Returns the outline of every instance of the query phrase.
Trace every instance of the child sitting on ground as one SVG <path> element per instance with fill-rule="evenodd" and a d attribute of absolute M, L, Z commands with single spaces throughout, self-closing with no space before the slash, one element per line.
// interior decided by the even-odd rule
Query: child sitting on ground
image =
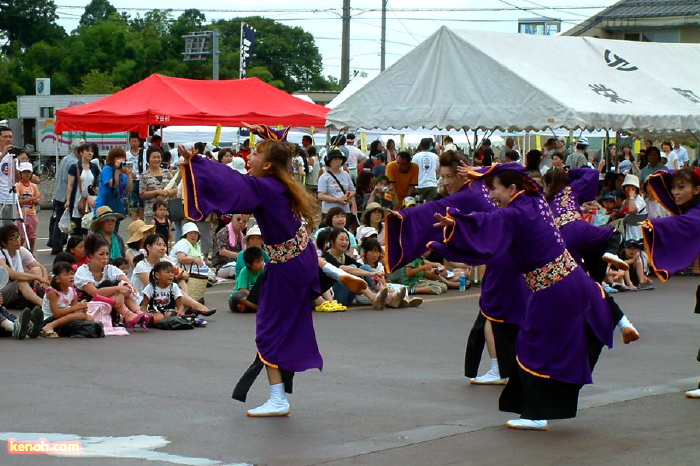
<path fill-rule="evenodd" d="M 74 264 L 75 262 L 78 268 L 82 265 L 89 263 L 89 259 L 85 253 L 85 243 L 83 235 L 71 235 L 68 239 L 66 246 L 66 252 L 71 254 L 75 257 Z"/>
<path fill-rule="evenodd" d="M 181 316 L 184 314 L 182 302 L 182 292 L 180 288 L 174 281 L 174 267 L 169 261 L 160 261 L 154 266 L 149 275 L 149 284 L 142 290 L 143 298 L 141 305 L 142 312 L 149 312 L 153 317 L 151 322 L 152 326 L 156 326 L 166 318 L 174 315 Z"/>
<path fill-rule="evenodd" d="M 60 336 L 54 331 L 73 321 L 79 320 L 86 321 L 94 320 L 88 312 L 87 300 L 78 301 L 78 295 L 74 286 L 74 274 L 73 267 L 67 262 L 56 262 L 53 266 L 51 284 L 45 290 L 42 307 L 43 315 L 43 328 L 40 335 L 45 338 L 56 338 Z"/>
<path fill-rule="evenodd" d="M 43 315 L 40 308 L 36 307 L 32 310 L 26 307 L 18 317 L 11 313 L 3 306 L 3 298 L 0 294 L 0 329 L 11 333 L 12 337 L 20 340 L 26 337 L 33 338 L 37 338 L 41 331 Z"/>
<path fill-rule="evenodd" d="M 395 308 L 416 307 L 420 306 L 423 302 L 421 298 L 416 297 L 409 299 L 407 287 L 401 284 L 387 283 L 382 276 L 381 281 L 389 290 L 386 306 Z M 376 238 L 366 238 L 362 243 L 360 248 L 361 256 L 359 262 L 370 267 L 374 270 L 383 273 L 385 270 L 381 260 L 382 260 L 383 253 L 381 245 Z"/>
<path fill-rule="evenodd" d="M 442 275 L 446 273 L 445 267 L 440 264 L 426 260 L 425 256 L 429 255 L 430 251 L 426 251 L 424 255 L 411 262 L 401 269 L 402 282 L 408 289 L 410 294 L 425 294 L 438 295 L 444 293 L 450 288 L 459 288 L 459 284 L 448 280 Z"/>
<path fill-rule="evenodd" d="M 124 274 L 128 276 L 130 273 L 130 267 L 128 262 L 127 259 L 123 258 L 124 257 L 120 257 L 118 258 L 110 259 L 109 264 L 114 266 L 121 270 Z"/>
<path fill-rule="evenodd" d="M 236 278 L 236 284 L 232 293 L 229 297 L 229 307 L 232 312 L 257 312 L 257 299 L 254 299 L 255 303 L 249 300 L 250 293 L 262 273 L 265 264 L 261 248 L 254 246 L 246 249 L 242 254 L 245 262 L 245 267 Z"/>

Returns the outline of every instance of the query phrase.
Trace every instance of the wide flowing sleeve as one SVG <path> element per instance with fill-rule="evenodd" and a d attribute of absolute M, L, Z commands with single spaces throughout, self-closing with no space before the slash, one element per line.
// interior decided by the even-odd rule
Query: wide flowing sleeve
<path fill-rule="evenodd" d="M 505 253 L 513 240 L 514 229 L 510 225 L 508 208 L 500 208 L 490 212 L 483 212 L 465 213 L 457 209 L 448 208 L 446 216 L 455 221 L 455 225 L 451 227 L 446 227 L 442 230 L 443 242 L 434 241 L 427 244 L 429 248 L 439 253 L 448 260 L 462 262 L 472 265 L 478 265 L 483 264 Z"/>
<path fill-rule="evenodd" d="M 442 199 L 426 203 L 414 208 L 407 209 L 396 212 L 391 212 L 387 215 L 385 228 L 386 234 L 386 266 L 389 271 L 397 270 L 423 254 L 428 248 L 429 241 L 443 241 L 443 232 L 439 229 L 432 226 L 435 222 L 434 213 L 445 215 L 448 208 L 455 208 L 464 213 L 489 211 L 496 208 L 488 199 L 488 190 L 483 189 L 483 182 L 477 181 L 466 184 L 459 192 Z"/>
<path fill-rule="evenodd" d="M 670 276 L 688 267 L 700 253 L 700 206 L 690 210 L 685 214 L 662 218 L 651 219 L 652 231 L 642 228 L 645 247 L 651 264 L 659 278 L 663 281 L 669 280 Z"/>
<path fill-rule="evenodd" d="M 597 170 L 590 168 L 579 168 L 569 170 L 567 173 L 569 177 L 569 185 L 574 193 L 579 203 L 583 203 L 592 201 L 595 199 L 598 192 L 599 180 L 599 173 Z"/>
<path fill-rule="evenodd" d="M 673 171 L 662 170 L 654 173 L 649 176 L 645 184 L 645 188 L 652 198 L 662 205 L 666 210 L 675 215 L 679 215 L 682 213 L 680 207 L 676 205 L 672 192 L 673 183 L 672 182 L 672 177 Z"/>
<path fill-rule="evenodd" d="M 185 214 L 188 218 L 197 221 L 201 221 L 214 211 L 223 212 L 250 213 L 260 207 L 265 194 L 263 186 L 263 179 L 241 174 L 235 170 L 228 169 L 225 165 L 211 161 L 203 157 L 195 156 L 182 169 L 183 191 Z"/>

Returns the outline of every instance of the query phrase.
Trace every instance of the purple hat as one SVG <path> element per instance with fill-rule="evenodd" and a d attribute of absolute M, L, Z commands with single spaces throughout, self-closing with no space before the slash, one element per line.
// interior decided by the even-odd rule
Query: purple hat
<path fill-rule="evenodd" d="M 506 171 L 514 171 L 520 174 L 524 177 L 524 183 L 527 190 L 541 192 L 542 188 L 529 174 L 525 169 L 523 165 L 517 162 L 511 162 L 509 163 L 495 163 L 492 165 L 487 167 L 483 167 L 476 170 L 469 171 L 469 176 L 474 179 L 478 179 L 491 178 L 501 172 Z"/>

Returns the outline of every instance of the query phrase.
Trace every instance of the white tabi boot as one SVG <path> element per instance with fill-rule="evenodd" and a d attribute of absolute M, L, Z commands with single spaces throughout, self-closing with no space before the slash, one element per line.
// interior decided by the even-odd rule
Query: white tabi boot
<path fill-rule="evenodd" d="M 247 411 L 247 417 L 279 417 L 288 416 L 291 412 L 284 388 L 284 383 L 280 383 L 278 384 L 270 385 L 270 399 L 262 405 L 256 408 Z"/>
<path fill-rule="evenodd" d="M 547 420 L 534 420 L 524 419 L 520 419 L 512 420 L 507 421 L 506 426 L 513 429 L 522 430 L 528 430 L 549 431 L 549 425 Z"/>
<path fill-rule="evenodd" d="M 499 370 L 497 357 L 490 360 L 490 370 L 485 374 L 476 378 L 472 378 L 470 382 L 473 384 L 490 385 L 504 385 L 507 381 L 507 379 L 501 378 Z"/>

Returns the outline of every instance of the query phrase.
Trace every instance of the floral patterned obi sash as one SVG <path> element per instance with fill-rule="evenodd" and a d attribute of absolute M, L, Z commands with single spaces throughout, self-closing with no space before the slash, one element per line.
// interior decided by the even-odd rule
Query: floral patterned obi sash
<path fill-rule="evenodd" d="M 300 255 L 308 245 L 310 238 L 308 233 L 303 224 L 302 224 L 293 238 L 279 244 L 265 246 L 270 258 L 270 263 L 281 263 L 286 262 Z"/>
<path fill-rule="evenodd" d="M 554 223 L 557 228 L 560 228 L 570 222 L 577 220 L 581 220 L 582 216 L 579 212 L 575 211 L 567 211 L 562 214 L 554 219 Z"/>
<path fill-rule="evenodd" d="M 578 265 L 566 249 L 562 254 L 553 260 L 543 266 L 525 274 L 525 279 L 531 291 L 535 292 L 540 291 L 560 281 L 574 270 Z"/>

